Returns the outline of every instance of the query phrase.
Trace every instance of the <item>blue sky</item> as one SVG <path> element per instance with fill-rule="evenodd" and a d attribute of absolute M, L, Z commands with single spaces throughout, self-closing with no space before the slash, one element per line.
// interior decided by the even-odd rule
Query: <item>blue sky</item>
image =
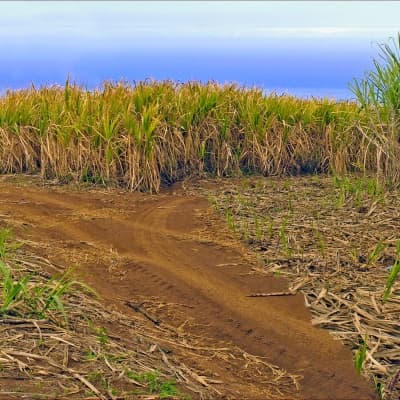
<path fill-rule="evenodd" d="M 372 43 L 386 40 L 400 29 L 400 2 L 374 2 L 278 1 L 274 2 L 228 1 L 141 1 L 39 2 L 0 2 L 0 40 L 3 50 L 0 56 L 0 89 L 12 86 L 26 86 L 29 82 L 50 83 L 62 81 L 68 73 L 93 86 L 104 79 L 143 79 L 147 77 L 180 79 L 201 79 L 235 80 L 240 82 L 280 86 L 310 86 L 305 75 L 309 63 L 320 63 L 320 68 L 331 68 L 335 62 L 341 82 L 326 82 L 326 86 L 342 85 L 347 75 L 358 74 L 370 65 L 370 58 L 377 52 Z M 254 73 L 256 62 L 268 64 L 267 72 L 270 79 L 263 83 L 260 71 Z M 289 70 L 288 63 L 299 64 L 299 71 Z M 315 85 L 321 85 L 325 78 L 322 73 Z M 343 62 L 349 64 L 348 72 L 343 71 Z M 280 71 L 282 72 L 275 82 L 272 77 Z M 288 74 L 287 83 L 283 74 Z M 212 66 L 213 56 L 216 61 Z"/>

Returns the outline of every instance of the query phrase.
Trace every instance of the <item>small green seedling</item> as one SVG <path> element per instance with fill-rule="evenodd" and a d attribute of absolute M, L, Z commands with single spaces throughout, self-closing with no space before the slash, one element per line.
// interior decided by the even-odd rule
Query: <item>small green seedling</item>
<path fill-rule="evenodd" d="M 326 243 L 325 239 L 323 235 L 319 230 L 315 229 L 314 232 L 316 238 L 318 242 L 318 247 L 319 245 L 320 251 L 322 256 L 325 257 L 326 251 Z"/>
<path fill-rule="evenodd" d="M 376 263 L 380 257 L 387 246 L 384 242 L 384 240 L 380 240 L 376 245 L 370 254 L 369 254 L 367 262 L 368 265 L 372 265 Z"/>
<path fill-rule="evenodd" d="M 362 342 L 361 346 L 360 347 L 355 353 L 355 357 L 354 362 L 356 370 L 360 375 L 361 373 L 366 359 L 367 351 L 367 338 L 365 337 Z"/>
<path fill-rule="evenodd" d="M 397 258 L 393 266 L 392 266 L 386 282 L 385 288 L 382 301 L 384 303 L 388 300 L 391 294 L 392 288 L 400 271 L 400 240 L 397 241 L 396 252 Z"/>
<path fill-rule="evenodd" d="M 151 371 L 143 373 L 136 373 L 128 369 L 124 372 L 128 378 L 134 381 L 145 385 L 148 393 L 153 394 L 157 394 L 161 400 L 162 399 L 178 396 L 183 397 L 179 390 L 176 386 L 176 382 L 173 380 L 164 380 L 158 371 Z"/>
<path fill-rule="evenodd" d="M 104 345 L 108 343 L 109 341 L 109 339 L 106 328 L 102 327 L 98 327 L 96 330 L 96 335 L 98 340 L 101 345 Z"/>
<path fill-rule="evenodd" d="M 226 222 L 228 226 L 231 230 L 235 231 L 236 228 L 235 223 L 233 216 L 233 213 L 228 209 L 227 209 L 225 214 L 226 220 Z"/>
<path fill-rule="evenodd" d="M 375 376 L 374 378 L 375 388 L 379 400 L 383 400 L 384 396 L 383 391 L 383 387 L 382 382 L 378 381 Z"/>
<path fill-rule="evenodd" d="M 10 238 L 12 234 L 11 230 L 7 228 L 2 228 L 4 229 L 0 229 L 0 261 L 4 262 L 5 264 L 8 254 L 16 250 L 23 245 L 21 244 L 23 243 L 14 242 L 10 242 Z"/>
<path fill-rule="evenodd" d="M 10 268 L 0 260 L 0 274 L 2 277 L 1 286 L 3 287 L 2 294 L 0 310 L 0 314 L 5 314 L 13 312 L 15 307 L 23 298 L 26 293 L 27 286 L 30 279 L 31 279 L 31 275 L 27 275 L 22 278 L 18 281 L 14 282 Z"/>

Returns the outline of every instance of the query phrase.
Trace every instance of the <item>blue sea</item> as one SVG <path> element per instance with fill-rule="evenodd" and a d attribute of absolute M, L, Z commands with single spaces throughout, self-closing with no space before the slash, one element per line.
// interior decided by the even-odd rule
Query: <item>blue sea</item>
<path fill-rule="evenodd" d="M 3 43 L 3 50 L 0 57 L 0 92 L 4 93 L 8 89 L 18 89 L 28 87 L 32 84 L 36 86 L 56 84 L 62 85 L 68 77 L 90 89 L 98 87 L 106 80 L 140 81 L 147 79 L 163 80 L 168 79 L 181 82 L 192 80 L 207 81 L 216 81 L 222 83 L 233 82 L 245 86 L 258 86 L 266 92 L 287 93 L 302 97 L 325 97 L 350 100 L 353 96 L 347 85 L 354 78 L 361 78 L 365 71 L 372 67 L 372 58 L 377 56 L 377 47 L 367 38 L 362 39 L 342 38 L 288 40 L 250 41 L 198 41 L 192 42 L 183 40 L 176 44 L 163 41 L 147 43 L 127 40 L 121 43 L 113 43 L 109 41 L 93 43 L 74 41 L 58 41 L 49 39 L 35 42 L 21 40 L 15 43 Z"/>

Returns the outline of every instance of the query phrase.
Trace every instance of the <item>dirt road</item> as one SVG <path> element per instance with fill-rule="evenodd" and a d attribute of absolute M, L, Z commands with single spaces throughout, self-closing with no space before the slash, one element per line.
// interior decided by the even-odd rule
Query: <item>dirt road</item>
<path fill-rule="evenodd" d="M 78 192 L 62 188 L 44 188 L 32 186 L 19 186 L 2 182 L 0 186 L 0 218 L 14 226 L 18 236 L 47 244 L 47 253 L 60 254 L 55 249 L 63 247 L 67 260 L 70 250 L 71 262 L 80 262 L 85 279 L 101 294 L 105 301 L 122 308 L 125 302 L 134 296 L 157 297 L 169 302 L 185 304 L 186 317 L 192 321 L 196 333 L 220 340 L 227 340 L 254 354 L 265 356 L 270 361 L 294 374 L 302 374 L 300 393 L 292 396 L 308 399 L 375 399 L 372 386 L 358 376 L 353 367 L 352 354 L 326 332 L 312 327 L 302 295 L 264 298 L 247 297 L 250 293 L 283 290 L 287 287 L 283 279 L 250 273 L 252 266 L 241 244 L 227 238 L 226 228 L 210 211 L 206 200 L 173 192 L 155 196 L 109 191 Z M 102 261 L 102 256 L 111 252 L 124 256 L 125 263 L 114 269 Z M 97 262 L 84 262 L 86 254 L 98 254 Z M 214 218 L 204 225 L 204 215 Z"/>

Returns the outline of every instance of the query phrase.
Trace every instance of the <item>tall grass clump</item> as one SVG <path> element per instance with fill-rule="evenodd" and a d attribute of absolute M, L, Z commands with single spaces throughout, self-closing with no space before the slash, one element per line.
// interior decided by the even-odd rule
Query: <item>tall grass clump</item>
<path fill-rule="evenodd" d="M 365 140 L 364 146 L 370 146 L 375 149 L 375 153 L 366 152 L 366 157 L 372 156 L 379 177 L 391 185 L 398 186 L 400 182 L 400 32 L 396 38 L 391 38 L 389 43 L 379 45 L 380 54 L 378 59 L 373 59 L 374 69 L 366 73 L 363 79 L 355 80 L 351 83 L 350 88 L 356 96 L 360 104 L 364 123 L 359 125 Z"/>
<path fill-rule="evenodd" d="M 365 128 L 370 122 L 370 115 L 363 113 L 355 102 L 337 102 L 326 99 L 299 99 L 291 96 L 265 95 L 257 88 L 248 89 L 234 85 L 221 85 L 211 82 L 204 84 L 193 82 L 179 84 L 168 81 L 146 81 L 131 85 L 125 82 L 105 83 L 100 89 L 89 91 L 67 80 L 65 85 L 10 91 L 0 98 L 0 173 L 40 173 L 43 178 L 58 178 L 64 181 L 73 181 L 116 184 L 133 190 L 158 191 L 162 184 L 168 184 L 188 176 L 206 173 L 219 176 L 247 173 L 257 173 L 265 175 L 280 175 L 335 171 L 337 173 L 376 169 L 375 156 L 381 145 L 375 141 L 365 139 Z"/>

